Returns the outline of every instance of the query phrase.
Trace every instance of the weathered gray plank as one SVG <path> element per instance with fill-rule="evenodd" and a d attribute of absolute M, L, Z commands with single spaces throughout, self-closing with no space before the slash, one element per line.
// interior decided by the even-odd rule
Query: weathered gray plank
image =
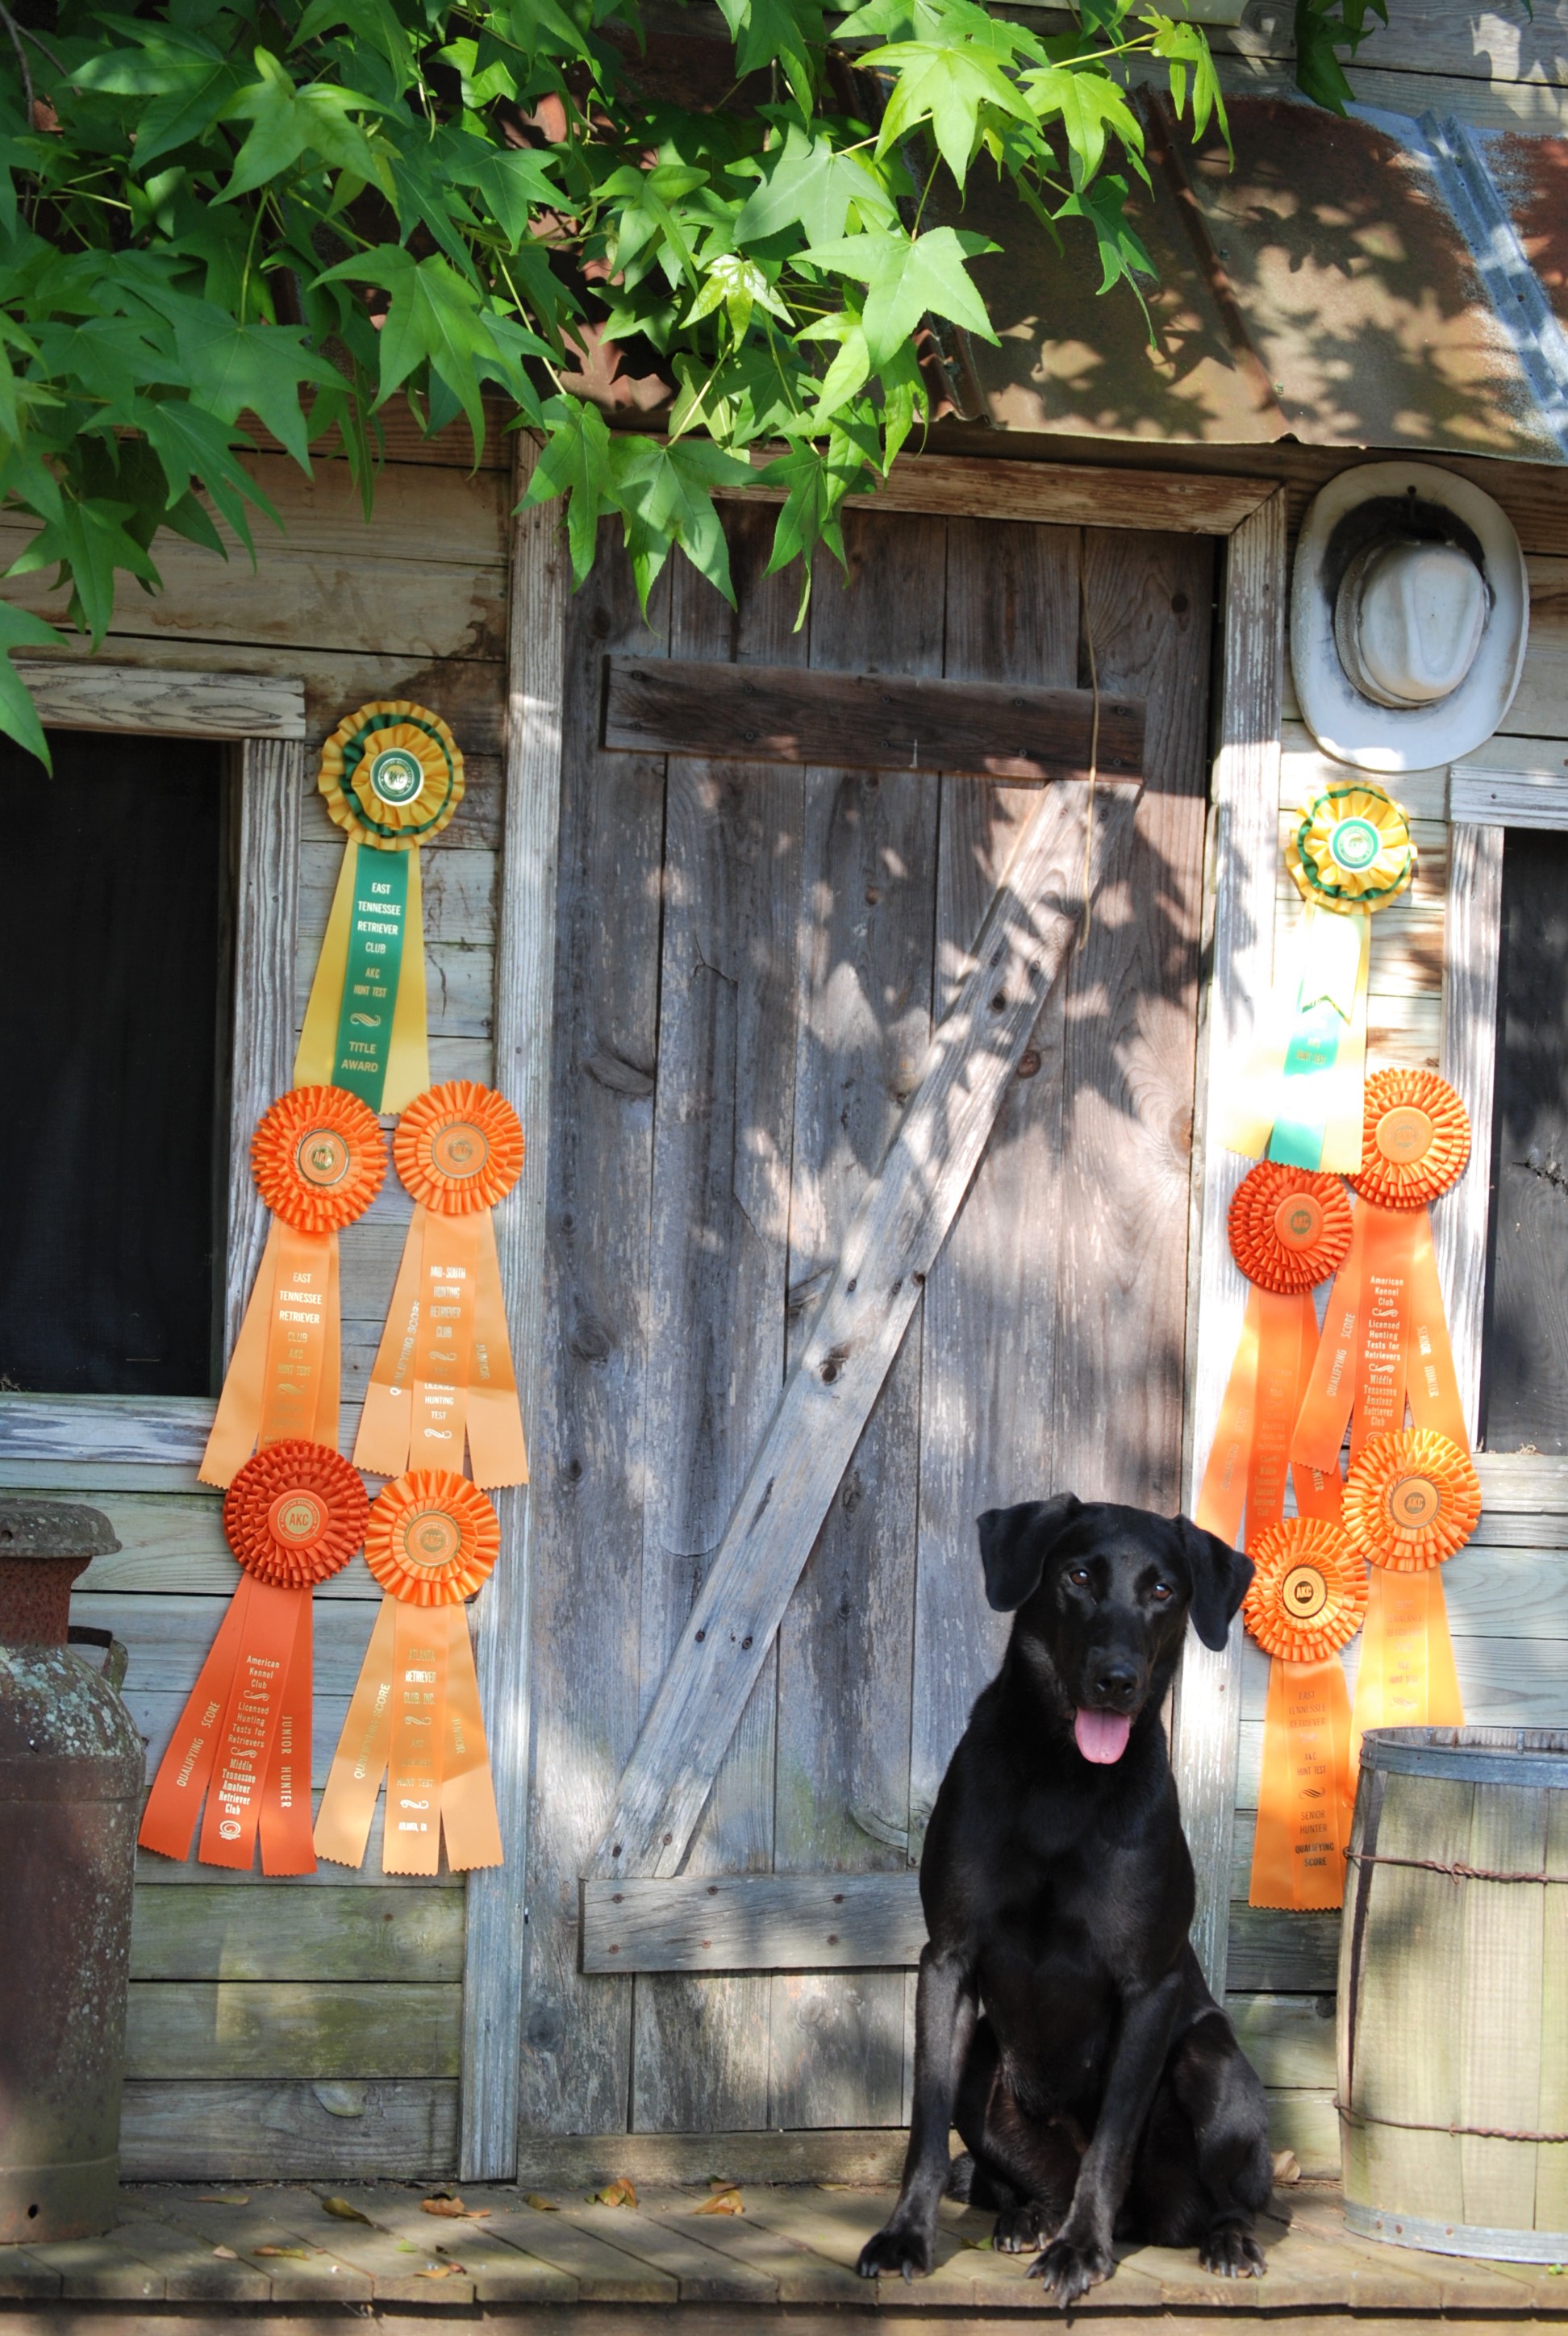
<path fill-rule="evenodd" d="M 1232 1083 L 1244 1075 L 1254 1020 L 1269 989 L 1287 592 L 1285 497 L 1281 492 L 1239 528 L 1228 544 L 1223 593 L 1219 755 L 1214 771 L 1213 974 L 1200 1054 L 1194 1169 L 1199 1183 L 1195 1342 L 1186 1404 L 1191 1436 L 1186 1475 L 1189 1508 L 1195 1498 L 1241 1328 L 1247 1288 L 1230 1253 L 1224 1220 L 1247 1162 L 1225 1150 L 1221 1134 Z M 1199 1885 L 1193 1942 L 1211 1987 L 1223 1990 L 1232 1820 L 1236 1800 L 1240 1619 L 1226 1651 L 1213 1655 L 1189 1632 L 1176 1698 L 1174 1763 Z"/>
<path fill-rule="evenodd" d="M 583 1885 L 582 1964 L 587 1972 L 774 1971 L 822 1971 L 911 1965 L 917 1962 L 926 1934 L 914 1872 L 686 1876 L 667 1880 L 586 1881 Z"/>
<path fill-rule="evenodd" d="M 1229 535 L 1269 498 L 1272 481 L 1216 474 L 1070 466 L 1024 461 L 906 453 L 894 463 L 890 478 L 868 496 L 849 498 L 850 507 L 871 505 L 881 510 L 992 522 L 1029 521 Z M 782 500 L 782 491 L 751 488 L 742 491 L 760 501 Z"/>
<path fill-rule="evenodd" d="M 595 574 L 567 608 L 551 1107 L 541 1376 L 531 1427 L 534 1767 L 529 1813 L 529 1889 L 521 2116 L 523 2133 L 624 2131 L 629 2088 L 631 1985 L 578 1977 L 578 1882 L 638 1723 L 637 1647 L 617 1621 L 638 1611 L 646 1469 L 643 1411 L 664 799 L 663 764 L 597 754 L 599 659 L 609 648 L 648 654 L 667 636 L 667 584 L 662 579 L 651 603 L 656 632 L 643 626 L 618 537 L 606 526 Z"/>
<path fill-rule="evenodd" d="M 1055 1390 L 1055 1280 L 1059 1241 L 1065 1003 L 1076 970 L 1073 957 L 1036 1020 L 1017 1077 L 1005 1092 L 979 1168 L 926 1289 L 922 1336 L 919 1496 L 919 1585 L 915 1601 L 909 1854 L 916 1857 L 937 1789 L 976 1695 L 995 1671 L 1008 1626 L 987 1607 L 974 1543 L 975 1519 L 985 1508 L 1039 1494 Z M 946 662 L 949 672 L 1062 686 L 1078 679 L 1079 536 L 1070 529 L 950 521 Z M 963 978 L 989 895 L 1034 805 L 1027 793 L 943 782 L 936 920 L 935 1013 L 946 1012 Z"/>
<path fill-rule="evenodd" d="M 673 1870 L 683 1857 L 721 1759 L 818 1530 L 974 1171 L 1003 1093 L 1076 930 L 1080 894 L 1085 788 L 1066 783 L 1045 793 L 1013 855 L 958 1004 L 934 1037 L 927 1066 L 880 1176 L 855 1214 L 837 1270 L 755 1463 L 676 1660 L 669 1668 L 623 1778 L 594 1864 L 600 1872 Z M 1136 790 L 1102 789 L 1091 871 Z"/>
<path fill-rule="evenodd" d="M 803 782 L 800 772 L 729 761 L 672 763 L 667 790 L 662 950 L 650 1229 L 646 1434 L 650 1459 L 643 1515 L 640 1616 L 641 1709 L 646 1712 L 690 1614 L 784 1380 Z M 741 2130 L 768 2122 L 768 1985 L 761 1979 L 695 1979 L 652 1978 L 636 1989 L 631 2106 L 634 2130 Z M 673 579 L 669 667 L 738 673 L 805 656 L 805 637 L 793 632 L 797 591 L 787 577 L 767 577 L 773 515 L 742 504 L 725 514 L 737 605 L 735 611 L 685 562 Z M 715 1793 L 690 1848 L 694 1874 L 767 1868 L 773 1851 L 774 1662 L 770 1655 L 717 1772 Z"/>
<path fill-rule="evenodd" d="M 304 2078 L 312 2080 L 453 2077 L 457 2073 L 461 1989 L 452 1984 L 221 1981 L 132 1981 L 130 1989 L 125 2057 L 127 2078 Z"/>
<path fill-rule="evenodd" d="M 420 2202 L 408 2193 L 360 2184 L 346 2188 L 342 2195 L 372 2222 L 378 2238 L 356 2230 L 351 2244 L 369 2241 L 354 2257 L 373 2279 L 377 2300 L 385 2302 L 397 2293 L 409 2302 L 426 2302 L 433 2290 L 417 2276 L 441 2261 L 436 2250 L 462 2266 L 463 2281 L 448 2277 L 434 2291 L 449 2307 L 467 2301 L 455 2288 L 465 2287 L 476 2303 L 568 2304 L 577 2300 L 576 2280 L 494 2234 L 489 2222 L 446 2223 L 424 2214 Z M 492 2198 L 511 2208 L 516 2200 L 506 2191 L 480 2195 L 464 2187 L 464 2202 L 480 2207 Z M 302 2229 L 309 2224 L 309 2209 L 302 2204 L 297 2218 Z"/>
<path fill-rule="evenodd" d="M 298 2247 L 296 2236 L 257 2199 L 245 2205 L 210 2204 L 185 2188 L 142 2189 L 138 2194 L 139 2203 L 176 2232 L 200 2242 L 205 2253 L 220 2244 L 230 2249 L 264 2281 L 263 2292 L 276 2303 L 329 2302 L 368 2310 L 374 2292 L 372 2280 L 330 2252 L 315 2253 L 305 2262 L 273 2253 L 258 2256 L 257 2248 Z"/>
<path fill-rule="evenodd" d="M 1556 754 L 1543 767 L 1486 767 L 1472 763 L 1454 767 L 1449 785 L 1449 817 L 1454 825 L 1511 826 L 1559 831 L 1568 827 L 1568 784 L 1562 754 Z M 1491 754 L 1494 763 L 1497 755 L 1497 742 L 1493 741 Z"/>
<path fill-rule="evenodd" d="M 1087 778 L 1096 722 L 1090 692 L 891 672 L 823 671 L 804 684 L 791 666 L 767 667 L 743 673 L 728 663 L 681 658 L 650 661 L 608 658 L 604 742 L 609 750 L 771 764 L 823 765 L 833 755 L 842 768 L 938 772 L 1037 784 L 1060 778 Z M 1142 704 L 1120 693 L 1102 703 L 1099 720 L 1100 765 L 1106 773 L 1135 774 L 1143 764 L 1144 728 Z"/>
<path fill-rule="evenodd" d="M 194 1467 L 200 1461 L 214 1416 L 215 1403 L 203 1398 L 101 1396 L 60 1397 L 0 1392 L 0 1463 L 47 1463 Z"/>
<path fill-rule="evenodd" d="M 790 1353 L 798 1351 L 855 1209 L 884 1154 L 929 1044 L 931 1023 L 931 945 L 940 788 L 923 774 L 807 772 L 789 1233 Z M 904 1866 L 907 1853 L 889 1837 L 907 1835 L 919 1438 L 920 1338 L 907 1337 L 868 1420 L 780 1628 L 774 1870 L 779 1874 Z M 899 2117 L 902 2087 L 902 1976 L 831 1974 L 774 1981 L 771 1992 L 771 2121 L 785 2127 L 863 2127 Z M 813 666 L 940 672 L 945 628 L 946 526 L 866 510 L 845 516 L 846 575 L 831 566 L 816 577 L 811 613 Z"/>
<path fill-rule="evenodd" d="M 124 2088 L 121 2147 L 122 2174 L 128 2180 L 209 2181 L 377 2175 L 396 2178 L 450 2175 L 456 2164 L 458 2088 L 455 2079 L 279 2081 L 275 2076 L 248 2083 L 182 2078 L 131 2078 Z"/>
<path fill-rule="evenodd" d="M 1484 1520 L 1488 1514 L 1521 1517 L 1543 1513 L 1554 1516 L 1568 1514 L 1568 1457 L 1549 1455 L 1483 1453 L 1475 1455 L 1483 1487 Z"/>
<path fill-rule="evenodd" d="M 229 1173 L 224 1318 L 226 1358 L 238 1337 L 270 1221 L 250 1173 L 249 1146 L 257 1124 L 277 1096 L 292 1084 L 294 968 L 296 941 L 301 776 L 306 749 L 293 742 L 257 739 L 241 749 L 239 861 L 234 936 L 235 963 L 243 971 L 235 982 L 235 1017 L 229 1086 Z"/>
<path fill-rule="evenodd" d="M 226 1611 L 227 1601 L 210 1597 L 169 1596 L 153 1599 L 137 1595 L 90 1593 L 73 1599 L 73 1620 L 112 1630 L 128 1650 L 126 1686 L 130 1691 L 183 1695 L 190 1692 Z M 348 1696 L 356 1681 L 378 1607 L 366 1601 L 324 1601 L 313 1613 L 314 1682 L 317 1694 Z"/>
<path fill-rule="evenodd" d="M 518 1112 L 529 1147 L 523 1177 L 496 1214 L 497 1250 L 525 1434 L 532 1435 L 543 1408 L 548 1338 L 545 1291 L 546 1201 L 549 1186 L 556 942 L 556 874 L 560 807 L 565 557 L 550 512 L 539 509 L 516 519 L 510 585 L 506 820 L 501 854 L 500 927 L 496 937 L 495 1083 Z M 528 1488 L 510 1488 L 500 1496 L 502 1561 L 480 1596 L 479 1676 L 505 1858 L 501 1868 L 477 1871 L 469 1884 L 463 2000 L 462 2169 L 465 2177 L 507 2175 L 514 2167 L 520 2098 L 531 1691 L 532 1494 Z M 521 497 L 536 449 L 520 437 L 513 486 Z"/>
<path fill-rule="evenodd" d="M 299 739 L 305 735 L 304 686 L 300 681 L 279 676 L 164 670 L 156 673 L 95 660 L 80 662 L 16 660 L 16 672 L 33 695 L 41 722 L 73 729 L 237 739 Z"/>
<path fill-rule="evenodd" d="M 219 1874 L 210 1868 L 209 1886 L 199 1890 L 142 1889 L 135 1894 L 131 1966 L 132 1979 L 149 1981 L 351 1981 L 438 1983 L 462 1980 L 464 1923 L 462 1893 L 453 1889 L 412 1891 L 338 1884 L 299 1893 L 290 1882 L 226 1887 Z"/>
<path fill-rule="evenodd" d="M 1433 1206 L 1433 1230 L 1460 1394 L 1472 1442 L 1478 1434 L 1492 1157 L 1504 832 L 1502 825 L 1455 825 L 1451 836 L 1444 939 L 1442 1075 L 1456 1089 L 1470 1114 L 1473 1135 L 1471 1154 L 1464 1174 Z"/>

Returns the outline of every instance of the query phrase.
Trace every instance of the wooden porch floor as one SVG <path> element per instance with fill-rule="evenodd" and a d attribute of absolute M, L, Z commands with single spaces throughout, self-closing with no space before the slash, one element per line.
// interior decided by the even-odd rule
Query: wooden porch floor
<path fill-rule="evenodd" d="M 1057 2318 L 1026 2274 L 1027 2259 L 992 2253 L 989 2215 L 944 2206 L 940 2269 L 927 2281 L 862 2282 L 852 2268 L 862 2241 L 881 2222 L 895 2194 L 884 2187 L 745 2185 L 738 2213 L 704 2214 L 710 2189 L 645 2186 L 635 2207 L 588 2202 L 582 2190 L 552 2195 L 479 2184 L 462 2190 L 463 2218 L 424 2212 L 425 2185 L 127 2185 L 121 2224 L 102 2240 L 0 2250 L 0 2336 L 96 2326 L 126 2336 L 178 2328 L 196 2336 L 240 2324 L 300 2332 L 378 2319 L 405 2332 L 504 2322 L 566 2336 L 823 2336 L 874 2320 L 883 2331 L 1016 2330 L 1020 2315 Z M 1229 2282 L 1202 2272 L 1193 2255 L 1146 2248 L 1127 2251 L 1114 2277 L 1074 2311 L 1109 2336 L 1118 2323 L 1157 2327 L 1164 2336 L 1222 2318 L 1252 2323 L 1300 2318 L 1365 2336 L 1413 2317 L 1463 2320 L 1472 2328 L 1568 2323 L 1568 2278 L 1546 2270 L 1424 2255 L 1349 2238 L 1333 2190 L 1308 2183 L 1279 2195 L 1263 2234 L 1270 2273 L 1262 2282 Z M 328 2209 L 327 2197 L 354 2206 L 362 2221 Z"/>

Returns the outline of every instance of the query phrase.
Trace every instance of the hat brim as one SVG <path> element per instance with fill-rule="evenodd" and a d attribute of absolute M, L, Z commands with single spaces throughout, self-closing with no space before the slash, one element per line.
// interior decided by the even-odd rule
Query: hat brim
<path fill-rule="evenodd" d="M 1493 499 L 1468 481 L 1435 465 L 1400 461 L 1349 468 L 1319 492 L 1302 523 L 1293 571 L 1290 626 L 1292 676 L 1302 718 L 1327 755 L 1357 768 L 1388 775 L 1433 768 L 1455 761 L 1484 743 L 1501 725 L 1519 686 L 1528 633 L 1528 585 L 1524 558 L 1512 523 Z M 1448 696 L 1427 706 L 1402 708 L 1381 706 L 1359 694 L 1343 669 L 1334 638 L 1334 611 L 1328 581 L 1327 555 L 1337 527 L 1347 514 L 1373 498 L 1401 497 L 1412 490 L 1423 502 L 1442 506 L 1470 530 L 1481 545 L 1491 602 L 1480 647 L 1466 680 Z"/>

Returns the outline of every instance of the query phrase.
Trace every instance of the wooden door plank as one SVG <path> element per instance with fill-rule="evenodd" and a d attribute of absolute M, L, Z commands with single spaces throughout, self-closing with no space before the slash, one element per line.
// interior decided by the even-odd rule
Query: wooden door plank
<path fill-rule="evenodd" d="M 1040 1494 L 1055 1380 L 1053 1290 L 1061 1233 L 1062 1075 L 1065 1002 L 1076 978 L 1076 950 L 1034 1024 L 1017 1076 L 1006 1090 L 971 1189 L 928 1284 L 924 1304 L 909 1854 L 917 1860 L 939 1785 L 976 1696 L 996 1669 L 1009 1626 L 988 1607 L 974 1543 L 974 1519 L 987 1508 Z M 1079 541 L 1076 530 L 950 520 L 946 669 L 962 677 L 1067 686 L 1078 679 Z M 943 782 L 936 928 L 937 1014 L 946 1013 L 969 968 L 970 941 L 1014 844 L 1036 808 L 1032 795 L 1017 789 Z"/>
<path fill-rule="evenodd" d="M 494 1008 L 494 1083 L 519 1113 L 529 1148 L 522 1180 L 496 1212 L 497 1249 L 525 1433 L 531 1436 L 542 1411 L 548 1344 L 545 1269 L 556 949 L 556 877 L 560 805 L 566 554 L 551 513 L 538 508 L 515 518 L 510 580 L 505 821 L 500 857 Z M 468 1881 L 463 2007 L 461 2170 L 464 2178 L 511 2175 L 515 2166 L 521 2070 L 531 1681 L 531 1495 L 523 1486 L 500 1494 L 502 1557 L 479 1600 L 478 1672 L 504 1854 L 502 1866 L 476 1871 Z M 537 458 L 535 441 L 520 433 L 513 487 L 521 498 Z"/>
<path fill-rule="evenodd" d="M 1256 1012 L 1261 1010 L 1270 988 L 1288 589 L 1285 496 L 1279 491 L 1229 540 L 1223 587 L 1220 743 L 1213 785 L 1213 968 L 1205 1029 L 1200 1034 L 1199 1114 L 1194 1129 L 1195 1340 L 1188 1380 L 1187 1506 L 1194 1502 L 1242 1326 L 1248 1287 L 1231 1256 L 1225 1225 L 1230 1202 L 1249 1163 L 1225 1149 L 1221 1135 L 1232 1083 L 1245 1073 Z M 1213 1654 L 1189 1632 L 1178 1684 L 1173 1759 L 1199 1889 L 1193 1942 L 1211 1988 L 1223 1996 L 1228 1930 L 1229 1880 L 1237 1776 L 1241 1625 L 1238 1618 L 1226 1650 Z"/>
<path fill-rule="evenodd" d="M 1137 690 L 1148 707 L 1144 795 L 1099 883 L 1086 946 L 1075 956 L 1066 993 L 1060 1233 L 1054 1282 L 1056 1368 L 1048 1489 L 1172 1513 L 1180 1507 L 1198 959 L 1202 926 L 1213 564 L 1209 539 L 1087 530 L 1084 540 L 1086 604 L 1102 689 Z"/>
<path fill-rule="evenodd" d="M 345 2079 L 227 2081 L 182 2078 L 128 2080 L 125 2088 L 121 2143 L 122 2171 L 127 2180 L 274 2181 L 293 2176 L 408 2177 L 449 2173 L 456 2168 L 457 2087 L 455 2080 L 400 2078 L 375 2082 Z"/>
<path fill-rule="evenodd" d="M 932 1007 L 931 946 L 940 790 L 923 774 L 817 769 L 806 773 L 789 1266 L 791 1360 L 799 1351 L 856 1209 L 885 1153 L 930 1044 Z M 908 1855 L 909 1749 L 918 1512 L 920 1353 L 918 1329 L 906 1338 L 875 1402 L 779 1630 L 778 1760 L 774 1867 L 777 1874 L 904 1867 Z M 794 2130 L 898 2123 L 903 2111 L 903 1975 L 818 1971 L 775 1981 L 771 1987 L 771 2123 Z M 940 673 L 945 624 L 946 524 L 861 511 L 844 519 L 847 573 L 830 564 L 816 579 L 810 618 L 813 668 Z"/>
<path fill-rule="evenodd" d="M 977 947 L 975 966 L 951 1014 L 936 1033 L 926 1067 L 881 1172 L 855 1213 L 836 1272 L 761 1447 L 682 1640 L 623 1775 L 591 1869 L 598 1873 L 668 1874 L 679 1867 L 707 1798 L 716 1772 L 933 1262 L 949 1231 L 1046 995 L 1059 973 L 1080 917 L 1086 789 L 1066 782 L 1045 793 L 1021 836 Z M 1099 791 L 1090 877 L 1138 791 L 1125 784 Z"/>
<path fill-rule="evenodd" d="M 985 523 L 1023 521 L 1229 535 L 1275 491 L 1271 479 L 1127 468 L 1089 467 L 1019 460 L 906 453 L 894 463 L 890 477 L 868 495 L 849 497 L 849 508 L 874 503 L 883 511 L 970 519 Z M 739 491 L 760 500 L 783 501 L 783 490 L 752 487 Z M 753 454 L 754 462 L 767 459 L 760 447 Z"/>
<path fill-rule="evenodd" d="M 1433 1231 L 1465 1419 L 1473 1442 L 1477 1438 L 1493 1163 L 1491 1138 L 1495 1084 L 1504 830 L 1500 824 L 1456 824 L 1450 830 L 1443 951 L 1442 1076 L 1456 1089 L 1471 1116 L 1472 1145 L 1465 1173 L 1432 1209 Z"/>
<path fill-rule="evenodd" d="M 1095 702 L 1089 690 L 955 680 L 896 671 L 842 672 L 814 667 L 808 681 L 793 667 L 762 667 L 673 657 L 668 661 L 607 657 L 604 745 L 610 751 L 696 756 L 758 764 L 776 763 L 960 774 L 1028 783 L 1088 777 Z M 1144 708 L 1138 699 L 1106 694 L 1100 704 L 1098 767 L 1106 774 L 1135 774 L 1144 762 Z"/>
<path fill-rule="evenodd" d="M 649 1262 L 646 1436 L 649 1459 L 643 1514 L 639 1647 L 642 1710 L 651 1702 L 723 1534 L 784 1381 L 802 774 L 726 761 L 675 763 L 668 771 Z M 668 1977 L 642 1981 L 635 1996 L 631 2118 L 634 2131 L 726 2131 L 768 2124 L 768 1984 L 764 1979 Z M 794 631 L 797 591 L 788 578 L 767 576 L 772 514 L 742 505 L 726 513 L 735 610 L 684 560 L 672 581 L 671 659 L 725 658 L 714 669 L 731 676 L 805 652 L 805 637 Z M 772 1657 L 760 1673 L 691 1851 L 693 1873 L 767 1869 L 773 1852 L 774 1668 Z"/>
<path fill-rule="evenodd" d="M 854 1969 L 874 1970 L 915 1965 L 927 1936 L 915 1872 L 765 1874 L 638 1880 L 589 1880 L 582 1886 L 582 1957 L 586 1972 L 771 1971 L 830 1973 Z"/>
<path fill-rule="evenodd" d="M 556 969 L 543 1323 L 550 1325 L 531 1445 L 533 1780 L 530 1803 L 524 2026 L 520 2115 L 523 2133 L 624 2131 L 629 2087 L 632 1986 L 601 1980 L 585 1987 L 577 1971 L 577 1879 L 636 1735 L 639 1715 L 636 1629 L 641 1558 L 648 1283 L 665 781 L 661 761 L 598 755 L 599 661 L 606 647 L 651 655 L 667 643 L 668 586 L 660 579 L 645 628 L 618 535 L 606 525 L 593 577 L 570 601 L 566 619 Z"/>
<path fill-rule="evenodd" d="M 240 784 L 234 950 L 245 978 L 237 984 L 229 1095 L 230 1147 L 224 1293 L 225 1359 L 232 1349 L 267 1238 L 269 1217 L 250 1173 L 250 1143 L 260 1116 L 292 1082 L 295 973 L 301 800 L 307 751 L 295 741 L 274 737 L 247 740 L 237 751 Z"/>

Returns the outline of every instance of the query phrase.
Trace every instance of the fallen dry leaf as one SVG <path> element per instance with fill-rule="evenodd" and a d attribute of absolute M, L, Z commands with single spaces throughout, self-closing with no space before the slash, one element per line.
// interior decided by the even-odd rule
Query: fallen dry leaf
<path fill-rule="evenodd" d="M 638 2195 L 634 2185 L 628 2177 L 620 2176 L 615 2178 L 594 2195 L 590 2203 L 598 2203 L 607 2206 L 637 2208 Z"/>
<path fill-rule="evenodd" d="M 313 2251 L 302 2245 L 283 2245 L 261 2244 L 251 2250 L 256 2255 L 263 2257 L 309 2260 Z"/>
<path fill-rule="evenodd" d="M 199 2194 L 198 2203 L 211 2203 L 232 2206 L 242 2206 L 250 2204 L 250 2195 L 230 2191 L 223 2193 Z"/>
<path fill-rule="evenodd" d="M 990 2249 L 992 2243 L 990 2237 L 962 2234 L 959 2242 L 964 2248 L 982 2251 Z"/>
<path fill-rule="evenodd" d="M 237 2261 L 239 2258 L 236 2251 L 225 2245 L 220 2244 L 213 2246 L 212 2253 L 214 2256 L 225 2260 Z"/>
<path fill-rule="evenodd" d="M 560 2211 L 558 2204 L 537 2192 L 531 2192 L 524 2195 L 524 2204 L 533 2210 L 547 2213 L 555 2213 Z"/>
<path fill-rule="evenodd" d="M 331 2216 L 370 2225 L 370 2218 L 342 2196 L 330 2195 L 321 2201 L 324 2213 Z"/>
<path fill-rule="evenodd" d="M 697 2215 L 742 2214 L 745 2212 L 741 2192 L 731 2185 L 715 2191 L 703 2204 L 694 2210 Z"/>
<path fill-rule="evenodd" d="M 439 2280 L 462 2273 L 464 2267 L 454 2262 L 430 2264 L 415 2272 L 414 2275 L 417 2278 L 430 2280 Z"/>
<path fill-rule="evenodd" d="M 425 2198 L 422 2203 L 422 2211 L 434 2216 L 457 2219 L 464 2218 L 469 2212 L 459 2196 L 442 2195 Z"/>
<path fill-rule="evenodd" d="M 1273 2180 L 1277 2186 L 1292 2186 L 1300 2180 L 1300 2167 L 1294 2152 L 1288 2148 L 1274 2154 L 1271 2161 Z"/>

